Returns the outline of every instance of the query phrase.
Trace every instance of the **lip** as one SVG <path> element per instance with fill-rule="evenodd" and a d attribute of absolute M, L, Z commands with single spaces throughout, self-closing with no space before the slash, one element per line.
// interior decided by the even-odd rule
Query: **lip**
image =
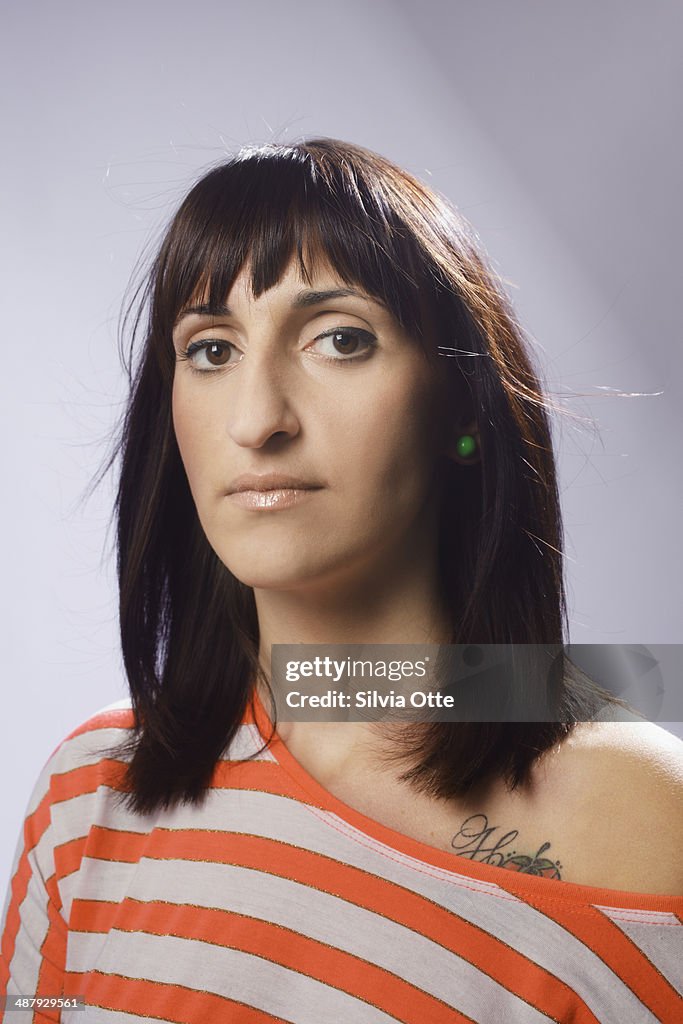
<path fill-rule="evenodd" d="M 249 490 L 235 491 L 228 495 L 228 499 L 234 504 L 246 509 L 259 510 L 275 510 L 292 507 L 307 499 L 320 488 L 297 489 L 293 488 L 280 488 L 265 490 Z"/>
<path fill-rule="evenodd" d="M 294 476 L 276 473 L 268 473 L 266 474 L 243 474 L 234 479 L 227 488 L 228 495 L 244 492 L 262 492 L 287 490 L 306 491 L 319 489 L 322 485 Z"/>
<path fill-rule="evenodd" d="M 243 474 L 232 481 L 227 490 L 227 495 L 232 503 L 246 509 L 267 511 L 293 507 L 306 499 L 316 491 L 322 489 L 322 485 L 284 474 L 270 473 L 266 474 Z"/>

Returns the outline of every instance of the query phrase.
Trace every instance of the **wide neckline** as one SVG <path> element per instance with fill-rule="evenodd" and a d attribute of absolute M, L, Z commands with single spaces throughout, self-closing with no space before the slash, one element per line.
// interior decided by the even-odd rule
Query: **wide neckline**
<path fill-rule="evenodd" d="M 276 730 L 269 745 L 272 756 L 308 798 L 308 802 L 325 811 L 331 812 L 353 829 L 398 853 L 456 876 L 463 876 L 493 885 L 520 898 L 554 902 L 558 900 L 576 905 L 601 905 L 616 908 L 683 914 L 683 896 L 643 893 L 592 886 L 574 882 L 540 877 L 472 860 L 461 855 L 448 853 L 396 830 L 369 817 L 338 798 L 314 778 L 292 754 Z M 254 687 L 252 711 L 254 723 L 263 739 L 268 739 L 273 731 L 271 718 Z"/>

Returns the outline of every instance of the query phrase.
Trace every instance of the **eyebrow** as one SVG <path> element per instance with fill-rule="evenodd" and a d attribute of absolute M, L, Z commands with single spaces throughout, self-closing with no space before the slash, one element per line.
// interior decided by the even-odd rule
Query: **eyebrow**
<path fill-rule="evenodd" d="M 386 304 L 381 300 L 348 288 L 335 289 L 318 291 L 307 291 L 301 292 L 296 296 L 291 304 L 291 309 L 302 309 L 311 307 L 333 299 L 354 297 L 373 302 L 388 311 Z M 232 311 L 225 303 L 212 304 L 204 303 L 184 308 L 178 315 L 175 322 L 176 327 L 184 319 L 191 315 L 233 316 Z"/>

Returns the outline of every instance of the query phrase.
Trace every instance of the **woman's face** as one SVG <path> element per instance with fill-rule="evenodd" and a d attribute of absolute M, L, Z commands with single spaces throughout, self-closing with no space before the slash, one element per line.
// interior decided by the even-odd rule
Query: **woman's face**
<path fill-rule="evenodd" d="M 434 542 L 436 517 L 435 464 L 444 447 L 438 424 L 444 422 L 436 405 L 442 390 L 419 345 L 406 335 L 384 305 L 364 294 L 323 297 L 313 293 L 348 289 L 329 265 L 321 262 L 310 284 L 299 278 L 298 263 L 293 259 L 281 281 L 254 301 L 249 288 L 249 266 L 242 270 L 228 295 L 225 315 L 181 314 L 174 331 L 176 362 L 173 390 L 173 419 L 178 444 L 202 527 L 219 558 L 240 581 L 256 588 L 311 588 L 361 582 L 400 564 L 410 569 L 410 558 L 424 558 L 425 543 Z"/>

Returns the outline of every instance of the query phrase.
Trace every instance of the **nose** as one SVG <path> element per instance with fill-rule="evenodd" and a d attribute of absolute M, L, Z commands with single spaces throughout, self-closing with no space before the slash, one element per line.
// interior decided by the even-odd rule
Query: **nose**
<path fill-rule="evenodd" d="M 232 390 L 227 416 L 228 433 L 234 442 L 242 448 L 261 448 L 273 437 L 278 436 L 283 440 L 296 436 L 301 428 L 290 399 L 292 383 L 288 367 L 270 351 L 255 352 L 255 346 L 243 356 L 234 374 L 235 386 Z"/>

